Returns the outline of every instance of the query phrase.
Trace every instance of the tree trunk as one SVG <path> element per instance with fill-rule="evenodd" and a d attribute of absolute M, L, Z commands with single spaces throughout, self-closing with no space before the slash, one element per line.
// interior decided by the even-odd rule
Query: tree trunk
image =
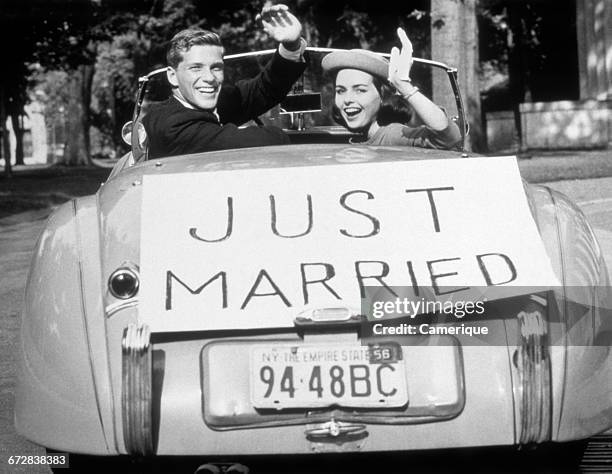
<path fill-rule="evenodd" d="M 486 150 L 486 139 L 483 128 L 480 103 L 480 90 L 478 76 L 479 61 L 478 50 L 478 31 L 476 19 L 476 0 L 431 0 L 431 55 L 433 60 L 440 61 L 458 69 L 459 85 L 470 130 L 466 146 L 470 149 L 481 153 Z M 442 73 L 434 74 L 433 95 L 434 102 L 450 111 L 456 110 L 455 99 L 447 79 Z"/>
<path fill-rule="evenodd" d="M 518 134 L 520 151 L 524 147 L 522 140 L 523 135 L 522 130 L 522 123 L 520 113 L 520 103 L 531 101 L 530 78 L 530 68 L 528 58 L 528 48 L 526 44 L 524 16 L 526 14 L 525 5 L 517 4 L 509 4 L 508 7 L 509 30 L 507 39 L 508 45 L 508 63 L 509 85 L 510 93 L 514 107 L 515 126 Z"/>
<path fill-rule="evenodd" d="M 5 176 L 8 178 L 12 177 L 11 156 L 10 150 L 9 135 L 6 126 L 7 117 L 5 103 L 5 97 L 4 90 L 0 88 L 0 140 L 2 144 L 0 152 L 5 162 Z"/>
<path fill-rule="evenodd" d="M 83 65 L 79 67 L 82 79 L 81 94 L 81 98 L 83 106 L 82 125 L 87 160 L 89 165 L 93 164 L 91 157 L 90 128 L 91 128 L 91 101 L 93 80 L 95 69 L 93 64 L 89 65 Z"/>
<path fill-rule="evenodd" d="M 66 123 L 66 143 L 63 156 L 60 162 L 68 166 L 91 165 L 90 144 L 89 136 L 90 120 L 89 116 L 91 97 L 91 84 L 93 76 L 93 66 L 88 65 L 86 66 L 81 66 L 71 74 L 68 85 L 70 93 L 70 101 L 67 108 Z"/>
<path fill-rule="evenodd" d="M 10 115 L 11 121 L 12 126 L 15 137 L 15 165 L 24 165 L 24 151 L 23 140 L 24 132 L 22 120 L 21 121 L 22 114 L 13 111 Z"/>

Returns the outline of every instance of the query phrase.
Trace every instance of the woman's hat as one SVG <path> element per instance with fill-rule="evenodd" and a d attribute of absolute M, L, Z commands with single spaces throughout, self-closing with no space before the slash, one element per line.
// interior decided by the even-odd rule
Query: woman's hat
<path fill-rule="evenodd" d="M 343 69 L 357 69 L 378 77 L 384 80 L 388 77 L 389 62 L 383 57 L 370 51 L 361 49 L 354 49 L 347 51 L 335 51 L 325 56 L 322 61 L 322 67 L 325 72 L 334 72 Z"/>

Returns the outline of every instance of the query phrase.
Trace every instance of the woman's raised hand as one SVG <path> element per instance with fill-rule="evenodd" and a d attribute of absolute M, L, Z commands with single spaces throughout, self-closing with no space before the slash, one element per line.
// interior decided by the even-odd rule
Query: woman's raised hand
<path fill-rule="evenodd" d="M 388 80 L 402 94 L 410 91 L 414 88 L 410 83 L 410 72 L 413 61 L 413 49 L 412 44 L 403 28 L 397 28 L 397 34 L 401 43 L 401 52 L 397 47 L 393 47 L 391 51 Z"/>

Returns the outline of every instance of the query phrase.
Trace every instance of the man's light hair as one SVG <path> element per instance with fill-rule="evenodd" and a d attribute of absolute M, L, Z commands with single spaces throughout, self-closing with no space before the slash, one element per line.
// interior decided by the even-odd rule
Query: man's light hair
<path fill-rule="evenodd" d="M 223 47 L 219 35 L 211 31 L 200 29 L 189 28 L 179 32 L 171 39 L 169 48 L 166 57 L 168 65 L 174 68 L 176 68 L 183 58 L 183 54 L 196 45 L 206 45 Z"/>

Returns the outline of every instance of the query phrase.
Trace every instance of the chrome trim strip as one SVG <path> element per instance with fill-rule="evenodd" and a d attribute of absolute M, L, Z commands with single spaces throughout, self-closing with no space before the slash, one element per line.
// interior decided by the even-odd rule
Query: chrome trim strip
<path fill-rule="evenodd" d="M 105 314 L 107 318 L 109 318 L 121 310 L 129 308 L 138 306 L 138 298 L 131 298 L 133 299 L 118 301 L 110 304 L 105 307 Z"/>
<path fill-rule="evenodd" d="M 276 49 L 266 49 L 268 50 L 264 50 L 248 52 L 226 55 L 222 58 L 225 60 L 230 59 L 238 59 L 246 57 L 258 56 L 260 55 L 262 56 L 272 54 L 276 52 Z M 306 48 L 307 51 L 310 48 Z"/>
<path fill-rule="evenodd" d="M 94 353 L 91 343 L 89 320 L 86 301 L 87 296 L 85 292 L 83 264 L 84 260 L 82 235 L 81 222 L 78 217 L 77 200 L 73 199 L 71 202 L 72 206 L 73 217 L 75 225 L 75 232 L 76 246 L 78 254 L 78 286 L 79 284 L 81 314 L 84 333 L 89 359 L 90 372 L 96 404 L 98 417 L 102 431 L 105 445 L 108 452 L 110 447 L 104 422 L 98 385 L 96 378 L 96 371 L 94 361 Z"/>
<path fill-rule="evenodd" d="M 466 141 L 470 130 L 469 127 L 469 123 L 466 119 L 465 110 L 458 82 L 458 70 L 455 68 L 448 68 L 446 71 L 454 94 L 457 107 L 458 117 L 458 126 L 459 126 L 462 139 L 461 146 L 461 151 L 466 151 Z"/>
<path fill-rule="evenodd" d="M 169 67 L 163 67 L 152 71 L 149 73 L 143 76 L 139 77 L 138 82 L 139 84 L 145 82 L 146 82 L 152 77 L 158 74 L 163 73 L 168 71 Z"/>
<path fill-rule="evenodd" d="M 310 325 L 324 323 L 328 324 L 346 322 L 360 322 L 366 318 L 361 316 L 361 310 L 359 309 L 347 307 L 327 307 L 323 308 L 316 308 L 303 311 L 298 314 L 294 320 L 294 324 L 298 326 Z"/>
<path fill-rule="evenodd" d="M 124 331 L 122 342 L 122 408 L 123 432 L 125 447 L 129 454 L 146 456 L 154 453 L 152 412 L 152 360 L 150 338 L 150 331 L 147 325 L 129 324 Z"/>
<path fill-rule="evenodd" d="M 559 207 L 561 203 L 556 198 L 552 189 L 548 187 L 544 187 L 553 206 L 554 226 L 556 239 L 555 240 L 555 246 L 558 251 L 560 270 L 561 285 L 556 290 L 556 299 L 559 305 L 560 317 L 561 322 L 567 327 L 567 318 L 570 313 L 569 304 L 569 300 L 566 293 L 567 285 L 567 277 L 566 258 L 562 233 L 562 227 Z M 563 381 L 568 380 L 568 354 L 567 350 L 569 338 L 569 331 L 565 330 L 563 333 L 563 345 L 565 349 L 563 352 Z M 558 401 L 560 407 L 565 406 L 567 393 L 565 383 L 563 383 Z M 559 417 L 554 432 L 558 433 L 564 421 L 564 412 L 562 409 Z"/>
<path fill-rule="evenodd" d="M 116 415 L 117 411 L 117 405 L 115 396 L 117 391 L 121 389 L 117 384 L 113 383 L 113 375 L 114 371 L 110 356 L 111 352 L 109 349 L 110 345 L 109 337 L 110 333 L 109 320 L 105 317 L 103 318 L 104 332 L 104 341 L 106 357 L 106 379 L 103 381 L 107 384 L 109 392 L 109 401 L 110 417 L 112 429 L 112 442 L 117 453 L 121 453 L 121 442 L 119 439 L 119 428 Z M 102 216 L 101 192 L 95 193 L 95 206 L 98 211 L 96 214 L 96 219 L 98 230 L 98 236 L 97 247 L 98 251 L 97 260 L 97 264 L 100 269 L 100 277 L 102 282 L 102 270 L 104 259 L 104 254 L 103 247 L 100 242 L 100 236 L 104 234 L 105 220 Z M 103 295 L 101 295 L 100 306 L 104 304 L 105 300 Z"/>
<path fill-rule="evenodd" d="M 275 53 L 277 49 L 268 49 L 259 51 L 247 52 L 228 55 L 224 56 L 223 60 L 234 59 L 238 59 L 256 56 L 263 56 Z M 414 57 L 412 61 L 419 63 L 427 64 L 445 69 L 445 70 L 450 71 L 457 70 L 441 62 Z M 305 51 L 328 53 L 336 51 L 346 51 L 346 49 L 338 48 L 314 47 L 306 47 Z M 149 77 L 157 73 L 165 71 L 165 68 L 154 71 L 147 76 L 142 77 Z M 389 59 L 390 55 L 391 54 L 387 53 L 373 52 Z"/>
<path fill-rule="evenodd" d="M 306 436 L 310 438 L 335 438 L 344 435 L 359 435 L 367 432 L 367 425 L 360 423 L 355 423 L 336 421 L 333 416 L 330 421 L 322 423 L 313 427 L 305 429 Z"/>

